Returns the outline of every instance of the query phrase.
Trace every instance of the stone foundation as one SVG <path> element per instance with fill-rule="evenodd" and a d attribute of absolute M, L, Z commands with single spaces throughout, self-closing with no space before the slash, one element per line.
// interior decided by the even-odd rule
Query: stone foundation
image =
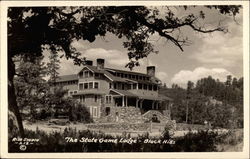
<path fill-rule="evenodd" d="M 143 114 L 141 114 L 141 112 L 140 108 L 138 108 L 130 106 L 131 107 L 109 107 L 109 114 L 107 115 L 105 111 L 106 107 L 105 106 L 102 110 L 102 116 L 101 118 L 96 120 L 95 122 L 98 123 L 140 123 L 144 123 L 151 122 L 153 117 L 158 119 L 160 123 L 165 123 L 170 120 L 169 114 L 167 111 L 163 111 L 163 115 L 160 111 L 156 110 L 150 110 Z"/>

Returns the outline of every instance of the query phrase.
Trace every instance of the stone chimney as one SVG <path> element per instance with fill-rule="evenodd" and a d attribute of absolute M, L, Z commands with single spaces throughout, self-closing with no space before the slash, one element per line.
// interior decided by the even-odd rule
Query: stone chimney
<path fill-rule="evenodd" d="M 97 64 L 97 69 L 104 69 L 104 65 L 105 61 L 104 59 L 99 58 L 96 60 Z"/>
<path fill-rule="evenodd" d="M 154 77 L 155 75 L 155 66 L 148 66 L 147 69 L 147 75 Z"/>
<path fill-rule="evenodd" d="M 86 60 L 85 62 L 85 66 L 86 65 L 92 66 L 93 65 L 93 61 L 91 60 Z"/>

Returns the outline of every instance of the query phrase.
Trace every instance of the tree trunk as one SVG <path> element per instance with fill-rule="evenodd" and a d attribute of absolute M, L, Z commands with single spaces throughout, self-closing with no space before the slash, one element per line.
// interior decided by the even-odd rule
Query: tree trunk
<path fill-rule="evenodd" d="M 187 100 L 186 111 L 186 123 L 188 123 L 188 118 L 189 108 L 189 104 Z"/>
<path fill-rule="evenodd" d="M 14 113 L 16 117 L 19 130 L 20 136 L 23 137 L 24 137 L 24 129 L 23 127 L 21 114 L 20 114 L 16 99 L 16 95 L 15 90 L 13 79 L 14 79 L 15 71 L 15 65 L 11 57 L 8 57 L 8 106 L 9 110 L 13 112 Z"/>

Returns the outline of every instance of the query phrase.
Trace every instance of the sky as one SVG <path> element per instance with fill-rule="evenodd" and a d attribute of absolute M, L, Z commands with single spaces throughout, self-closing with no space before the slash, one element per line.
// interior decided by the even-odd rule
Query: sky
<path fill-rule="evenodd" d="M 202 9 L 204 12 L 206 17 L 205 21 L 200 21 L 203 23 L 209 28 L 215 27 L 219 22 L 224 26 L 228 28 L 228 33 L 218 32 L 207 34 L 198 33 L 193 31 L 189 28 L 182 28 L 183 35 L 187 36 L 191 42 L 191 45 L 183 47 L 184 51 L 182 52 L 178 47 L 155 34 L 150 37 L 155 47 L 159 52 L 158 54 L 151 53 L 146 59 L 140 60 L 140 66 L 135 68 L 134 71 L 146 73 L 146 66 L 156 66 L 156 76 L 169 87 L 174 83 L 179 85 L 185 88 L 188 80 L 195 82 L 199 79 L 210 76 L 221 81 L 225 81 L 227 75 L 231 75 L 234 77 L 239 78 L 243 76 L 243 39 L 242 12 L 235 17 L 235 20 L 231 17 L 219 14 L 218 11 L 197 7 L 191 10 L 185 11 L 177 7 L 174 7 L 175 14 L 179 16 L 183 16 L 190 12 L 197 13 Z M 128 70 L 130 69 L 124 67 L 128 62 L 127 50 L 123 48 L 122 41 L 111 34 L 108 34 L 104 37 L 99 37 L 92 43 L 83 40 L 75 41 L 72 44 L 77 50 L 82 53 L 82 56 L 94 61 L 94 65 L 96 65 L 96 58 L 105 58 L 105 67 L 109 67 L 119 69 Z M 82 68 L 72 64 L 72 60 L 67 60 L 63 58 L 61 61 L 61 66 L 59 70 L 60 75 L 64 75 L 77 73 Z M 45 61 L 47 61 L 48 53 L 45 53 Z"/>

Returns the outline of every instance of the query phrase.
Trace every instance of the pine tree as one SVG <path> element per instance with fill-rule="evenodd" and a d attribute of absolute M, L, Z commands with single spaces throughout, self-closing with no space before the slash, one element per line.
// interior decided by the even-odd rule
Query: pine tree
<path fill-rule="evenodd" d="M 60 60 L 58 58 L 59 56 L 57 51 L 55 47 L 51 46 L 50 50 L 52 51 L 50 51 L 49 62 L 47 64 L 47 75 L 51 78 L 49 78 L 48 82 L 50 86 L 54 86 L 55 88 L 55 84 L 59 74 L 58 71 L 58 70 L 60 67 Z"/>

